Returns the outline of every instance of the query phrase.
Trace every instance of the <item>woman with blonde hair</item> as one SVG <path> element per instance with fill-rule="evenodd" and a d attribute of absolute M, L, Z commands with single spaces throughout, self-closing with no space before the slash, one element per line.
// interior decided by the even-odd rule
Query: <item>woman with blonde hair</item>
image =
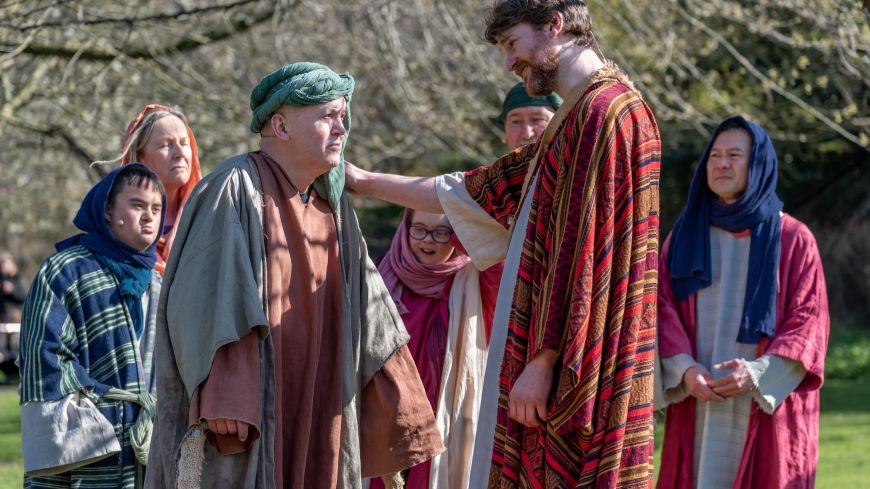
<path fill-rule="evenodd" d="M 142 163 L 157 176 L 165 190 L 165 210 L 163 222 L 156 245 L 156 260 L 152 268 L 158 273 L 152 274 L 146 291 L 143 297 L 143 312 L 145 320 L 145 328 L 137 340 L 142 369 L 139 373 L 140 380 L 149 393 L 154 394 L 156 385 L 153 373 L 157 310 L 164 272 L 182 210 L 193 189 L 202 178 L 196 141 L 185 116 L 178 108 L 155 104 L 145 106 L 128 125 L 120 155 L 113 160 L 96 162 L 111 164 L 119 163 L 123 166 L 133 163 Z"/>
<path fill-rule="evenodd" d="M 123 165 L 133 162 L 141 162 L 158 175 L 166 191 L 166 215 L 160 241 L 157 248 L 158 258 L 155 269 L 162 275 L 184 204 L 195 186 L 202 177 L 196 141 L 186 117 L 178 108 L 155 104 L 145 106 L 133 121 L 128 125 L 121 155 L 117 160 Z"/>

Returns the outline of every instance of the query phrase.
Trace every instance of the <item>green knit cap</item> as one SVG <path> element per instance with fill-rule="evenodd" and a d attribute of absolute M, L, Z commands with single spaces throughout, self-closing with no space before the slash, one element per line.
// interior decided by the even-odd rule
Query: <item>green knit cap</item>
<path fill-rule="evenodd" d="M 344 96 L 347 103 L 344 123 L 347 133 L 342 143 L 340 165 L 315 180 L 314 187 L 319 195 L 326 196 L 333 211 L 338 210 L 340 197 L 344 188 L 345 174 L 343 153 L 351 127 L 351 116 L 350 105 L 354 84 L 354 78 L 348 73 L 338 74 L 325 65 L 309 62 L 297 62 L 285 66 L 264 77 L 252 91 L 250 99 L 250 106 L 252 113 L 250 128 L 252 132 L 259 133 L 264 125 L 281 105 L 305 106 L 323 104 Z"/>
<path fill-rule="evenodd" d="M 533 106 L 549 106 L 556 110 L 562 105 L 563 101 L 559 95 L 553 92 L 546 96 L 530 96 L 525 89 L 523 82 L 519 82 L 508 91 L 503 103 L 501 112 L 496 121 L 501 125 L 505 123 L 508 113 L 512 110 L 520 107 Z"/>

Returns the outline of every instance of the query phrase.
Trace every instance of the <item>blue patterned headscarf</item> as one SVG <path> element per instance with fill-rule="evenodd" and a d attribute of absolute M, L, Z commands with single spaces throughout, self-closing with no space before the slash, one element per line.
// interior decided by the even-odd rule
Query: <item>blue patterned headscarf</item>
<path fill-rule="evenodd" d="M 344 150 L 351 127 L 351 117 L 350 104 L 355 81 L 349 73 L 339 74 L 322 64 L 307 62 L 297 62 L 285 66 L 264 77 L 252 91 L 250 99 L 250 107 L 253 113 L 250 128 L 252 132 L 259 133 L 272 114 L 282 105 L 305 106 L 326 103 L 344 96 L 347 103 L 344 124 L 347 133 L 342 142 L 340 165 L 315 179 L 314 186 L 319 195 L 326 196 L 332 209 L 338 209 L 340 197 L 344 189 L 345 176 L 344 163 Z"/>
<path fill-rule="evenodd" d="M 57 252 L 79 244 L 91 251 L 102 265 L 110 269 L 119 282 L 119 290 L 131 314 L 134 326 L 139 335 L 144 328 L 144 322 L 141 304 L 141 298 L 147 289 L 157 257 L 156 249 L 165 216 L 165 195 L 163 195 L 163 204 L 160 222 L 156 228 L 158 232 L 158 238 L 144 251 L 135 250 L 119 240 L 111 233 L 106 217 L 109 204 L 109 194 L 114 183 L 119 174 L 129 172 L 133 169 L 142 169 L 158 178 L 145 166 L 138 162 L 117 168 L 106 175 L 87 193 L 73 222 L 76 227 L 85 232 L 71 237 L 56 244 Z"/>
<path fill-rule="evenodd" d="M 758 344 L 761 335 L 772 336 L 775 329 L 777 280 L 781 247 L 781 233 L 780 212 L 783 205 L 776 193 L 778 163 L 773 145 L 765 130 L 740 116 L 732 116 L 721 123 L 714 133 L 698 165 L 691 183 L 688 200 L 672 231 L 666 260 L 671 276 L 671 285 L 677 299 L 682 300 L 711 284 L 710 224 L 731 232 L 750 229 L 751 237 L 746 294 L 737 341 L 741 343 Z M 747 189 L 735 203 L 727 204 L 716 197 L 707 184 L 707 164 L 713 144 L 719 134 L 735 121 L 751 135 L 752 145 L 749 157 Z"/>

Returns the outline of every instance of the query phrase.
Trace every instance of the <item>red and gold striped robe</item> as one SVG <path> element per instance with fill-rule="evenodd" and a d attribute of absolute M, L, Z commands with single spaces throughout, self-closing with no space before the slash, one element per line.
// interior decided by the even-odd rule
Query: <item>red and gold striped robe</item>
<path fill-rule="evenodd" d="M 652 397 L 656 310 L 659 181 L 661 145 L 657 126 L 651 111 L 626 77 L 611 63 L 591 76 L 553 120 L 540 155 L 535 144 L 506 155 L 492 165 L 466 173 L 466 189 L 480 206 L 507 228 L 522 205 L 524 183 L 537 174 L 537 184 L 527 192 L 532 201 L 509 323 L 501 374 L 499 407 L 489 488 L 531 487 L 535 488 L 650 487 L 652 474 Z M 543 429 L 527 428 L 508 417 L 508 395 L 528 361 L 541 349 L 553 349 L 560 353 L 548 406 L 549 419 Z"/>

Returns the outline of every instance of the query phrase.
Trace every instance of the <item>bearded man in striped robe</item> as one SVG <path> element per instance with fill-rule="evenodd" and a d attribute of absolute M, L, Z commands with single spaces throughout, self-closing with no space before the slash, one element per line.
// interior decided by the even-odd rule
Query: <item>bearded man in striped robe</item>
<path fill-rule="evenodd" d="M 505 269 L 495 313 L 471 477 L 470 487 L 510 488 L 517 487 L 649 487 L 651 481 L 653 376 L 656 310 L 658 226 L 658 191 L 661 145 L 655 117 L 626 76 L 598 53 L 586 5 L 580 0 L 507 0 L 498 2 L 487 17 L 486 38 L 505 54 L 505 67 L 522 78 L 530 95 L 541 96 L 554 91 L 565 100 L 538 142 L 524 146 L 488 165 L 469 172 L 425 178 L 370 173 L 348 165 L 348 185 L 359 195 L 376 197 L 419 210 L 445 213 L 472 260 L 481 270 L 505 258 Z"/>

